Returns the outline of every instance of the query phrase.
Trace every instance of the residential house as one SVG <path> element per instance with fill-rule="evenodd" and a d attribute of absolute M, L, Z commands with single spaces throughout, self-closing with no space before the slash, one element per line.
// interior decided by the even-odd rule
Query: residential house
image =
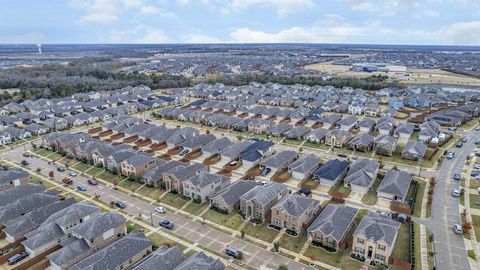
<path fill-rule="evenodd" d="M 377 132 L 381 135 L 390 135 L 395 126 L 395 121 L 392 117 L 384 116 L 377 120 L 377 122 L 374 129 Z"/>
<path fill-rule="evenodd" d="M 62 248 L 48 255 L 47 255 L 50 265 L 50 269 L 55 270 L 67 269 L 76 263 L 82 260 L 120 238 L 126 234 L 126 229 L 125 224 L 126 220 L 124 216 L 120 214 L 112 212 L 108 212 L 95 216 L 75 227 L 72 231 L 72 237 L 70 241 L 65 244 Z"/>
<path fill-rule="evenodd" d="M 367 152 L 372 150 L 373 149 L 374 141 L 375 138 L 371 135 L 366 133 L 357 133 L 348 143 L 348 148 L 358 151 L 363 152 Z"/>
<path fill-rule="evenodd" d="M 11 188 L 7 190 L 3 190 L 0 194 L 0 207 L 4 206 L 8 204 L 16 201 L 25 197 L 27 197 L 36 193 L 40 193 L 45 191 L 46 187 L 41 184 L 35 183 L 29 183 L 22 185 Z"/>
<path fill-rule="evenodd" d="M 237 180 L 222 190 L 218 194 L 211 197 L 210 202 L 212 208 L 217 210 L 223 212 L 231 213 L 232 212 L 240 209 L 240 197 L 258 185 L 255 181 L 241 180 Z"/>
<path fill-rule="evenodd" d="M 363 120 L 359 121 L 356 125 L 360 132 L 366 133 L 371 132 L 375 124 L 375 121 L 369 118 L 364 118 Z"/>
<path fill-rule="evenodd" d="M 326 135 L 325 140 L 325 144 L 329 146 L 333 146 L 339 148 L 347 146 L 348 142 L 349 142 L 353 135 L 348 131 L 337 129 L 333 129 L 335 130 L 330 130 Z"/>
<path fill-rule="evenodd" d="M 327 187 L 331 187 L 339 183 L 343 178 L 346 174 L 349 165 L 348 161 L 335 159 L 328 161 L 316 171 L 313 176 L 316 181 L 319 181 L 320 184 Z"/>
<path fill-rule="evenodd" d="M 262 186 L 258 185 L 246 193 L 240 196 L 240 209 L 245 219 L 249 220 L 254 219 L 261 222 L 267 221 L 271 220 L 271 207 L 288 194 L 289 190 L 285 185 L 277 183 L 271 183 L 266 186 Z"/>
<path fill-rule="evenodd" d="M 148 238 L 141 232 L 132 232 L 102 249 L 96 252 L 70 267 L 71 270 L 89 270 L 100 269 L 108 270 L 127 269 L 134 265 L 152 252 L 152 244 Z"/>
<path fill-rule="evenodd" d="M 13 219 L 17 218 L 26 214 L 29 212 L 60 200 L 55 191 L 51 193 L 35 193 L 30 196 L 20 198 L 8 204 L 4 205 L 0 207 L 0 227 L 4 226 L 7 222 Z"/>
<path fill-rule="evenodd" d="M 132 151 L 128 150 L 123 150 L 111 154 L 111 155 L 107 157 L 106 163 L 106 167 L 105 168 L 110 171 L 119 172 L 121 172 L 121 162 L 136 154 Z"/>
<path fill-rule="evenodd" d="M 329 247 L 333 248 L 337 251 L 343 247 L 346 247 L 345 242 L 348 231 L 352 228 L 354 220 L 358 212 L 358 209 L 340 204 L 328 204 L 319 215 L 307 229 L 308 234 L 312 237 L 312 243 L 324 247 Z"/>
<path fill-rule="evenodd" d="M 163 173 L 163 180 L 165 184 L 166 191 L 172 191 L 180 193 L 183 193 L 183 182 L 194 176 L 203 172 L 208 172 L 208 166 L 198 163 L 194 163 L 188 166 L 178 166 L 168 171 Z"/>
<path fill-rule="evenodd" d="M 243 151 L 240 155 L 239 159 L 245 167 L 251 167 L 255 165 L 261 161 L 266 158 L 271 154 L 274 143 L 270 141 L 260 140 L 256 140 Z"/>
<path fill-rule="evenodd" d="M 30 174 L 27 172 L 21 169 L 7 169 L 9 170 L 0 171 L 0 191 L 6 190 L 20 185 L 23 185 L 29 182 L 30 178 Z"/>
<path fill-rule="evenodd" d="M 321 208 L 320 201 L 296 194 L 288 194 L 273 206 L 271 211 L 272 213 L 271 224 L 279 228 L 285 228 L 288 230 L 298 234 L 307 228 L 312 221 L 317 215 Z"/>
<path fill-rule="evenodd" d="M 190 152 L 197 150 L 198 150 L 212 142 L 216 139 L 215 135 L 211 134 L 203 134 L 201 135 L 195 136 L 179 144 L 179 146 L 183 149 L 187 150 Z"/>
<path fill-rule="evenodd" d="M 231 182 L 230 178 L 222 175 L 202 172 L 191 177 L 183 182 L 183 195 L 193 200 L 197 200 L 201 203 L 208 202 L 210 198 L 219 193 L 223 189 L 227 187 Z"/>
<path fill-rule="evenodd" d="M 163 246 L 158 248 L 132 268 L 132 270 L 150 270 L 154 269 L 169 270 L 173 270 L 184 261 L 187 259 L 187 258 L 181 249 L 175 246 L 171 247 Z"/>
<path fill-rule="evenodd" d="M 353 242 L 352 251 L 354 254 L 358 254 L 364 257 L 367 264 L 373 261 L 388 265 L 390 256 L 394 247 L 401 223 L 393 220 L 388 217 L 385 217 L 377 213 L 372 212 L 362 218 L 353 235 Z"/>
<path fill-rule="evenodd" d="M 325 140 L 326 135 L 329 131 L 329 130 L 321 128 L 315 128 L 317 129 L 313 129 L 306 137 L 306 140 L 311 143 L 321 144 L 326 141 Z"/>
<path fill-rule="evenodd" d="M 404 171 L 391 170 L 387 172 L 382 181 L 377 189 L 377 193 L 378 197 L 386 199 L 390 201 L 403 202 L 406 198 L 412 179 L 411 175 Z"/>
<path fill-rule="evenodd" d="M 398 138 L 399 142 L 403 142 L 404 143 L 408 141 L 412 134 L 414 130 L 414 126 L 412 124 L 408 123 L 400 123 L 395 129 L 393 133 L 394 138 Z"/>
<path fill-rule="evenodd" d="M 218 154 L 229 147 L 230 146 L 234 144 L 231 140 L 226 137 L 222 137 L 215 140 L 202 147 L 202 153 L 207 157 L 209 157 L 215 154 Z"/>
<path fill-rule="evenodd" d="M 287 132 L 293 128 L 293 126 L 289 124 L 283 123 L 278 123 L 280 124 L 273 125 L 270 129 L 266 131 L 266 134 L 275 137 L 280 137 L 284 136 Z"/>
<path fill-rule="evenodd" d="M 351 115 L 343 118 L 339 121 L 338 120 L 338 124 L 341 130 L 348 131 L 354 127 L 358 120 L 355 116 Z"/>
<path fill-rule="evenodd" d="M 39 124 L 33 123 L 32 123 L 25 126 L 25 130 L 29 131 L 31 134 L 36 135 L 43 135 L 49 132 L 49 128 L 45 126 Z"/>
<path fill-rule="evenodd" d="M 364 159 L 357 159 L 352 165 L 347 175 L 344 180 L 345 187 L 349 187 L 354 192 L 360 194 L 366 194 L 370 189 L 376 179 L 379 168 L 379 162 L 374 160 Z"/>
<path fill-rule="evenodd" d="M 425 143 L 418 141 L 408 141 L 408 142 L 405 146 L 402 152 L 402 158 L 408 160 L 419 160 L 424 158 L 426 152 L 427 146 Z"/>
<path fill-rule="evenodd" d="M 428 121 L 421 124 L 420 127 L 419 135 L 418 140 L 425 143 L 429 143 L 432 139 L 437 138 L 439 137 L 440 133 L 440 126 L 437 122 L 433 121 Z"/>
<path fill-rule="evenodd" d="M 145 183 L 150 186 L 156 187 L 160 187 L 163 183 L 163 174 L 179 166 L 186 167 L 189 165 L 180 161 L 172 160 L 171 161 L 165 162 L 145 172 L 142 178 L 143 178 L 144 183 Z"/>
<path fill-rule="evenodd" d="M 374 150 L 376 154 L 388 156 L 392 156 L 397 144 L 397 139 L 391 136 L 387 135 L 379 135 L 375 140 L 374 146 Z"/>
<path fill-rule="evenodd" d="M 323 128 L 328 129 L 329 129 L 335 126 L 337 122 L 341 120 L 341 115 L 337 114 L 332 114 L 323 118 L 319 121 L 322 125 Z"/>
<path fill-rule="evenodd" d="M 216 259 L 212 257 L 208 256 L 202 252 L 198 252 L 193 255 L 189 257 L 179 265 L 173 269 L 176 270 L 190 270 L 194 269 L 223 270 L 225 269 L 225 265 L 223 263 L 220 259 Z M 75 270 L 77 269 L 72 269 Z"/>
<path fill-rule="evenodd" d="M 267 168 L 274 172 L 281 171 L 287 168 L 287 166 L 293 162 L 297 157 L 297 153 L 295 151 L 285 150 L 274 154 L 260 162 L 259 164 L 261 168 Z"/>
<path fill-rule="evenodd" d="M 319 168 L 320 164 L 320 158 L 312 154 L 308 155 L 305 155 L 301 157 L 300 158 L 289 165 L 287 167 L 289 173 L 292 174 L 292 177 L 299 180 L 302 180 L 310 178 L 315 171 Z"/>
<path fill-rule="evenodd" d="M 138 175 L 143 175 L 147 171 L 157 166 L 160 160 L 147 154 L 141 153 L 136 153 L 131 156 L 120 162 L 121 174 L 125 176 Z"/>
<path fill-rule="evenodd" d="M 285 134 L 286 138 L 291 139 L 298 140 L 302 140 L 311 132 L 311 128 L 306 126 L 296 126 L 286 132 Z"/>

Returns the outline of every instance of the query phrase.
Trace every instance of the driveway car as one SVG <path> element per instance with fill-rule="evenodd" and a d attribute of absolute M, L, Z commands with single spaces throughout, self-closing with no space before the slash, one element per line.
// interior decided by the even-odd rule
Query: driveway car
<path fill-rule="evenodd" d="M 187 155 L 186 154 L 190 151 L 187 149 L 182 150 L 179 154 L 181 156 Z"/>
<path fill-rule="evenodd" d="M 266 168 L 261 172 L 261 176 L 265 177 L 266 176 L 271 172 L 271 169 L 270 168 Z"/>
<path fill-rule="evenodd" d="M 159 224 L 159 226 L 164 227 L 162 228 L 170 229 L 170 230 L 174 228 L 174 224 L 171 221 L 167 220 L 162 220 Z"/>
<path fill-rule="evenodd" d="M 155 207 L 155 212 L 159 213 L 164 214 L 166 213 L 166 209 L 163 207 Z"/>
<path fill-rule="evenodd" d="M 10 258 L 8 260 L 9 265 L 13 265 L 19 262 L 29 256 L 29 253 L 24 251 L 14 255 Z"/>

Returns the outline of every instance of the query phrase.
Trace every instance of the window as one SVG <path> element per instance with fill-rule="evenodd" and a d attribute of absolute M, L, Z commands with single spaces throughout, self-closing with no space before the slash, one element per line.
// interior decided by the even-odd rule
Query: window
<path fill-rule="evenodd" d="M 384 245 L 380 245 L 379 243 L 378 248 L 379 250 L 384 251 L 385 251 L 385 246 Z"/>
<path fill-rule="evenodd" d="M 362 244 L 364 243 L 364 240 L 360 238 L 357 238 L 357 243 Z"/>

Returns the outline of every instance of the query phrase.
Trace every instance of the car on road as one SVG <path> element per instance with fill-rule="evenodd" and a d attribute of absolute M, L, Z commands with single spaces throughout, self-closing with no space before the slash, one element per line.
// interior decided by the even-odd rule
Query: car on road
<path fill-rule="evenodd" d="M 460 181 L 461 179 L 461 175 L 457 173 L 455 173 L 453 177 L 454 180 Z"/>
<path fill-rule="evenodd" d="M 468 140 L 467 137 L 463 137 L 461 141 L 464 143 L 467 143 Z"/>
<path fill-rule="evenodd" d="M 163 207 L 155 207 L 154 211 L 155 209 L 155 212 L 162 214 L 165 214 L 166 213 L 166 209 Z"/>
<path fill-rule="evenodd" d="M 454 228 L 454 232 L 459 235 L 463 235 L 463 229 L 461 225 L 459 224 L 455 224 L 453 230 Z"/>
<path fill-rule="evenodd" d="M 174 228 L 174 224 L 171 221 L 167 220 L 163 220 L 159 223 L 159 227 L 160 226 L 162 227 L 170 230 Z"/>
<path fill-rule="evenodd" d="M 475 130 L 476 131 L 480 131 L 480 127 L 476 127 Z"/>
<path fill-rule="evenodd" d="M 97 181 L 94 179 L 88 179 L 87 182 L 89 185 L 97 185 Z"/>
<path fill-rule="evenodd" d="M 480 145 L 480 141 L 475 141 L 475 145 Z"/>
<path fill-rule="evenodd" d="M 347 158 L 347 155 L 345 154 L 340 153 L 336 155 L 339 157 L 346 158 Z"/>
<path fill-rule="evenodd" d="M 455 156 L 455 152 L 449 151 L 448 150 L 446 157 L 448 159 L 453 159 Z"/>
<path fill-rule="evenodd" d="M 77 190 L 82 191 L 86 191 L 87 190 L 86 186 L 82 185 L 83 184 L 79 184 L 76 186 Z"/>
<path fill-rule="evenodd" d="M 448 130 L 451 131 L 455 131 L 458 129 L 455 127 L 449 127 Z"/>
<path fill-rule="evenodd" d="M 25 157 L 31 157 L 31 154 L 27 152 L 24 152 L 23 155 Z"/>
<path fill-rule="evenodd" d="M 452 191 L 452 196 L 456 198 L 460 197 L 461 193 L 460 190 L 456 189 Z"/>
<path fill-rule="evenodd" d="M 456 145 L 457 148 L 459 148 L 463 147 L 463 142 L 458 142 Z"/>
<path fill-rule="evenodd" d="M 60 172 L 64 172 L 65 170 L 65 168 L 60 166 L 57 166 L 57 171 Z"/>
<path fill-rule="evenodd" d="M 229 256 L 234 257 L 232 258 L 238 259 L 242 256 L 240 251 L 234 247 L 230 246 L 228 246 L 225 251 L 225 253 Z"/>
<path fill-rule="evenodd" d="M 116 201 L 114 204 L 115 206 L 121 209 L 125 209 L 126 207 L 126 206 L 123 202 L 119 201 Z"/>
<path fill-rule="evenodd" d="M 261 186 L 267 186 L 268 185 L 268 181 L 260 181 L 259 184 Z"/>
<path fill-rule="evenodd" d="M 64 178 L 63 177 L 62 182 L 67 185 L 72 185 L 73 184 L 73 180 L 69 178 Z"/>
<path fill-rule="evenodd" d="M 19 253 L 14 255 L 10 258 L 8 260 L 9 265 L 13 265 L 19 262 L 29 256 L 29 253 L 25 251 Z"/>
<path fill-rule="evenodd" d="M 77 173 L 72 171 L 71 170 L 68 174 L 68 175 L 73 177 L 77 176 Z"/>
<path fill-rule="evenodd" d="M 270 168 L 266 168 L 261 172 L 261 176 L 265 177 L 266 176 L 271 172 L 271 169 Z"/>

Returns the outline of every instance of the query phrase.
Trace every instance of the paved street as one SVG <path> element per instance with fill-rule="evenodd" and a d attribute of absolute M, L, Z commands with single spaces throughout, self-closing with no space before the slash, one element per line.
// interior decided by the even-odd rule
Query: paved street
<path fill-rule="evenodd" d="M 0 157 L 16 163 L 20 163 L 24 159 L 28 160 L 32 169 L 41 168 L 41 174 L 46 175 L 50 170 L 54 171 L 54 180 L 60 182 L 65 176 L 74 179 L 73 188 L 79 183 L 81 183 L 88 187 L 86 193 L 92 196 L 96 194 L 100 195 L 100 200 L 107 203 L 118 200 L 123 202 L 128 206 L 125 210 L 127 213 L 135 216 L 142 215 L 146 217 L 153 216 L 153 226 L 158 227 L 158 224 L 161 219 L 167 219 L 171 221 L 175 224 L 174 232 L 177 236 L 182 237 L 196 243 L 202 248 L 206 248 L 217 252 L 223 254 L 227 245 L 233 245 L 244 252 L 244 257 L 243 262 L 249 266 L 258 269 L 263 266 L 275 269 L 282 264 L 287 265 L 289 269 L 312 269 L 303 264 L 264 249 L 202 224 L 201 222 L 191 220 L 181 216 L 170 213 L 163 215 L 158 214 L 154 212 L 155 206 L 137 198 L 127 195 L 123 193 L 101 185 L 93 186 L 89 186 L 87 183 L 88 178 L 81 176 L 69 177 L 67 172 L 60 173 L 55 170 L 55 165 L 49 165 L 47 161 L 35 157 L 27 158 L 22 156 L 24 150 L 22 146 L 9 151 L 1 153 Z"/>
<path fill-rule="evenodd" d="M 432 215 L 430 225 L 435 237 L 435 248 L 437 269 L 470 269 L 466 250 L 463 237 L 453 233 L 453 224 L 460 224 L 459 207 L 459 199 L 451 196 L 451 192 L 460 186 L 459 181 L 452 180 L 454 173 L 462 173 L 466 158 L 475 148 L 474 141 L 479 139 L 480 133 L 475 131 L 464 134 L 468 137 L 468 142 L 461 148 L 457 148 L 451 149 L 456 153 L 455 158 L 451 160 L 445 159 L 437 174 L 437 182 L 434 194 L 432 208 Z"/>

